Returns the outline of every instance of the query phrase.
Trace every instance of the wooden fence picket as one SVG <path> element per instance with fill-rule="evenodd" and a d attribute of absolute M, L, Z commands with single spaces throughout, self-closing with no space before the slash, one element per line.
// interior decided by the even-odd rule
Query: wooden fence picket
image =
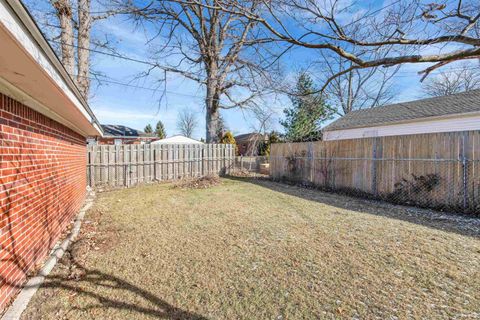
<path fill-rule="evenodd" d="M 234 148 L 230 145 L 195 144 L 167 145 L 147 144 L 143 145 L 103 145 L 87 147 L 87 180 L 90 186 L 98 186 L 107 185 L 113 187 L 128 187 L 143 183 L 158 181 L 174 180 L 211 174 L 221 174 L 229 172 L 228 168 L 233 160 L 232 155 Z"/>
<path fill-rule="evenodd" d="M 314 184 L 329 190 L 338 190 L 355 194 L 372 196 L 394 202 L 455 211 L 476 212 L 480 209 L 480 139 L 480 131 L 455 132 L 394 136 L 344 140 L 325 141 L 298 143 L 281 143 L 272 145 L 270 155 L 270 174 L 273 178 Z"/>

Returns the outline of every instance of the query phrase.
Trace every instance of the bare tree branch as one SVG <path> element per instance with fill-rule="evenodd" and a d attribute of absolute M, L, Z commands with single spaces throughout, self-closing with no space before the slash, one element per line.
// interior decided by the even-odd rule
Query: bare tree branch
<path fill-rule="evenodd" d="M 206 0 L 193 1 L 174 0 L 152 1 L 144 8 L 138 7 L 135 1 L 125 0 L 116 0 L 119 10 L 132 12 L 131 17 L 135 23 L 148 23 L 155 26 L 161 45 L 154 47 L 155 39 L 151 41 L 152 53 L 155 58 L 151 63 L 160 69 L 181 75 L 202 85 L 205 90 L 206 132 L 207 142 L 215 142 L 218 138 L 216 133 L 219 125 L 220 109 L 249 108 L 254 106 L 257 98 L 263 94 L 266 88 L 271 88 L 273 64 L 260 53 L 262 49 L 258 29 L 258 22 L 241 15 L 231 13 L 213 5 L 216 1 Z M 249 11 L 255 12 L 258 5 L 255 1 L 247 5 Z M 229 7 L 233 10 L 234 6 Z"/>
<path fill-rule="evenodd" d="M 363 2 L 344 3 L 338 0 L 327 1 L 317 0 L 261 0 L 263 10 L 251 11 L 244 1 L 225 0 L 215 1 L 213 7 L 246 17 L 259 23 L 271 34 L 271 41 L 281 41 L 305 48 L 327 50 L 351 62 L 351 67 L 331 76 L 321 90 L 325 90 L 334 79 L 359 69 L 374 68 L 381 66 L 392 66 L 407 63 L 433 63 L 433 65 L 420 72 L 424 76 L 422 80 L 434 70 L 460 60 L 480 59 L 480 48 L 479 24 L 480 18 L 480 2 L 473 0 L 464 1 L 458 0 L 426 4 L 418 0 L 398 0 L 391 5 L 375 10 L 375 16 L 368 11 L 348 22 L 344 15 L 361 11 L 365 6 Z M 355 52 L 355 48 L 364 48 L 370 50 L 379 50 L 385 47 L 393 48 L 388 56 L 380 57 L 363 57 Z M 190 3 L 195 3 L 199 0 L 190 0 Z"/>
<path fill-rule="evenodd" d="M 429 96 L 441 96 L 448 95 L 480 88 L 480 71 L 474 68 L 470 65 L 464 64 L 458 69 L 451 71 L 444 71 L 436 76 L 429 79 L 424 83 L 423 88 L 424 93 Z"/>

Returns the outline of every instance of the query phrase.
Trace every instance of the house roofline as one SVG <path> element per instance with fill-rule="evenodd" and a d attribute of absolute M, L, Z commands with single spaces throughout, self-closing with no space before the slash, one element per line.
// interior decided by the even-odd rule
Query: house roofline
<path fill-rule="evenodd" d="M 43 53 L 55 70 L 61 77 L 68 88 L 73 94 L 78 101 L 79 105 L 85 110 L 80 110 L 80 112 L 88 114 L 90 119 L 88 119 L 91 125 L 99 135 L 103 135 L 103 130 L 98 120 L 79 90 L 72 78 L 68 73 L 63 65 L 46 39 L 31 15 L 22 2 L 18 0 L 2 0 L 9 8 L 23 26 L 25 30 L 31 37 L 34 42 Z M 73 100 L 72 103 L 76 108 L 80 109 L 78 105 Z"/>
<path fill-rule="evenodd" d="M 159 139 L 161 138 L 154 136 L 121 136 L 107 135 L 103 135 L 102 138 L 114 138 L 121 139 L 119 138 L 126 139 L 150 139 L 154 138 Z"/>
<path fill-rule="evenodd" d="M 329 132 L 346 130 L 355 129 L 368 128 L 384 126 L 400 124 L 420 122 L 453 118 L 462 117 L 468 117 L 480 115 L 480 111 L 476 111 L 472 112 L 458 113 L 438 116 L 430 116 L 426 117 L 409 119 L 396 121 L 380 122 L 373 124 L 367 125 L 351 126 L 342 128 L 328 129 L 329 126 L 324 127 L 323 130 L 325 132 Z"/>

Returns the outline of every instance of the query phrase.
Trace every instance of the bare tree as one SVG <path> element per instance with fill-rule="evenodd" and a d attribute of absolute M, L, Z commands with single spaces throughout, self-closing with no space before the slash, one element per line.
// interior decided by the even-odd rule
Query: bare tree
<path fill-rule="evenodd" d="M 353 70 L 334 78 L 326 88 L 325 91 L 328 103 L 335 109 L 337 114 L 344 115 L 354 110 L 370 108 L 386 104 L 394 98 L 395 92 L 395 88 L 392 84 L 392 79 L 399 70 L 399 66 L 392 68 L 387 68 L 377 67 L 366 69 L 357 69 Z M 322 80 L 326 81 L 336 74 L 352 66 L 352 62 L 344 59 L 339 56 L 321 52 L 322 59 L 320 63 L 322 71 L 317 73 L 321 75 Z"/>
<path fill-rule="evenodd" d="M 62 61 L 67 71 L 75 81 L 84 97 L 88 100 L 90 88 L 90 72 L 91 74 L 90 48 L 92 43 L 91 34 L 92 26 L 95 21 L 105 19 L 116 14 L 125 13 L 124 11 L 111 9 L 105 11 L 99 14 L 93 15 L 92 10 L 91 0 L 76 0 L 76 5 L 69 0 L 50 0 L 60 23 L 60 44 Z M 100 46 L 105 46 L 108 44 L 104 43 Z M 75 73 L 75 65 L 77 68 Z M 77 58 L 76 64 L 75 57 Z"/>
<path fill-rule="evenodd" d="M 249 111 L 248 115 L 248 119 L 251 120 L 250 127 L 253 134 L 250 136 L 247 150 L 244 150 L 244 155 L 253 156 L 258 156 L 259 148 L 268 138 L 268 132 L 273 131 L 274 123 L 275 111 L 270 108 L 269 103 L 265 101 L 261 104 Z"/>
<path fill-rule="evenodd" d="M 480 2 L 476 0 L 442 0 L 430 3 L 418 0 L 396 0 L 380 8 L 370 9 L 363 0 L 356 2 L 336 0 L 329 1 L 319 0 L 260 0 L 265 10 L 255 12 L 242 2 L 235 0 L 215 1 L 215 8 L 219 7 L 228 12 L 240 14 L 263 25 L 272 34 L 268 40 L 286 42 L 292 45 L 313 49 L 327 50 L 352 63 L 351 65 L 328 78 L 321 90 L 324 91 L 334 79 L 355 70 L 383 66 L 387 67 L 407 63 L 430 63 L 419 73 L 423 79 L 434 70 L 460 60 L 480 59 Z M 380 50 L 386 46 L 391 47 L 390 54 L 383 57 L 361 56 L 355 52 L 354 48 L 364 48 L 371 51 Z M 199 0 L 190 0 L 195 3 Z"/>
<path fill-rule="evenodd" d="M 159 69 L 165 72 L 176 73 L 201 85 L 205 91 L 206 127 L 206 142 L 218 142 L 217 130 L 219 125 L 220 109 L 248 108 L 256 104 L 256 100 L 270 86 L 266 85 L 272 78 L 266 71 L 272 64 L 272 55 L 266 50 L 262 52 L 260 37 L 256 21 L 212 6 L 216 1 L 206 0 L 192 2 L 188 0 L 163 0 L 151 1 L 147 7 L 138 7 L 135 1 L 127 0 L 118 0 L 121 8 L 134 12 L 134 18 L 136 22 L 153 24 L 157 30 L 158 38 L 162 40 L 152 53 L 157 64 L 144 74 L 148 76 L 153 69 Z M 253 2 L 248 5 L 249 12 L 256 12 L 257 4 Z M 233 6 L 225 4 L 229 9 L 234 10 Z"/>
<path fill-rule="evenodd" d="M 55 8 L 56 14 L 59 20 L 61 29 L 61 54 L 62 62 L 65 68 L 70 75 L 74 74 L 75 59 L 74 44 L 73 12 L 73 9 L 70 0 L 50 0 L 54 8 Z"/>
<path fill-rule="evenodd" d="M 455 69 L 450 71 L 443 71 L 439 74 L 430 78 L 424 83 L 423 88 L 424 93 L 429 96 L 441 96 L 448 95 L 480 88 L 480 71 L 468 65 L 462 65 L 459 69 Z"/>
<path fill-rule="evenodd" d="M 194 131 L 198 125 L 196 114 L 190 109 L 185 108 L 181 110 L 178 114 L 177 119 L 177 128 L 181 134 L 187 137 L 192 137 Z"/>
<path fill-rule="evenodd" d="M 89 93 L 90 83 L 90 50 L 92 21 L 91 10 L 91 0 L 78 0 L 78 46 L 77 55 L 78 59 L 77 70 L 77 84 L 84 97 L 88 97 Z"/>

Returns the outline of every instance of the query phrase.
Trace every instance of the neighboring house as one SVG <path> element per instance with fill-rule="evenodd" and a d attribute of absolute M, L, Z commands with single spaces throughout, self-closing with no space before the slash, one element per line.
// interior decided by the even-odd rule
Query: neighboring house
<path fill-rule="evenodd" d="M 257 133 L 249 133 L 245 134 L 238 135 L 234 137 L 237 145 L 239 155 L 246 156 L 254 156 L 258 155 L 258 147 L 261 142 L 268 141 L 268 135 L 261 134 Z"/>
<path fill-rule="evenodd" d="M 340 118 L 324 128 L 323 140 L 337 140 L 358 138 L 432 133 L 476 130 L 480 130 L 480 89 L 447 96 L 430 98 L 414 101 L 354 111 Z"/>
<path fill-rule="evenodd" d="M 88 143 L 91 144 L 113 145 L 130 144 L 139 144 L 150 143 L 159 139 L 154 133 L 148 134 L 142 131 L 131 128 L 121 125 L 102 125 L 104 133 L 103 137 L 100 137 L 95 140 L 89 140 Z"/>
<path fill-rule="evenodd" d="M 83 204 L 86 194 L 86 137 L 101 135 L 101 127 L 86 102 L 25 8 L 19 0 L 0 0 L 0 245 L 1 251 L 0 274 L 0 313 L 20 289 L 28 274 L 36 269 L 50 251 Z"/>
<path fill-rule="evenodd" d="M 203 142 L 190 138 L 180 135 L 177 135 L 170 137 L 153 142 L 151 143 L 154 144 L 200 144 L 204 144 Z"/>

